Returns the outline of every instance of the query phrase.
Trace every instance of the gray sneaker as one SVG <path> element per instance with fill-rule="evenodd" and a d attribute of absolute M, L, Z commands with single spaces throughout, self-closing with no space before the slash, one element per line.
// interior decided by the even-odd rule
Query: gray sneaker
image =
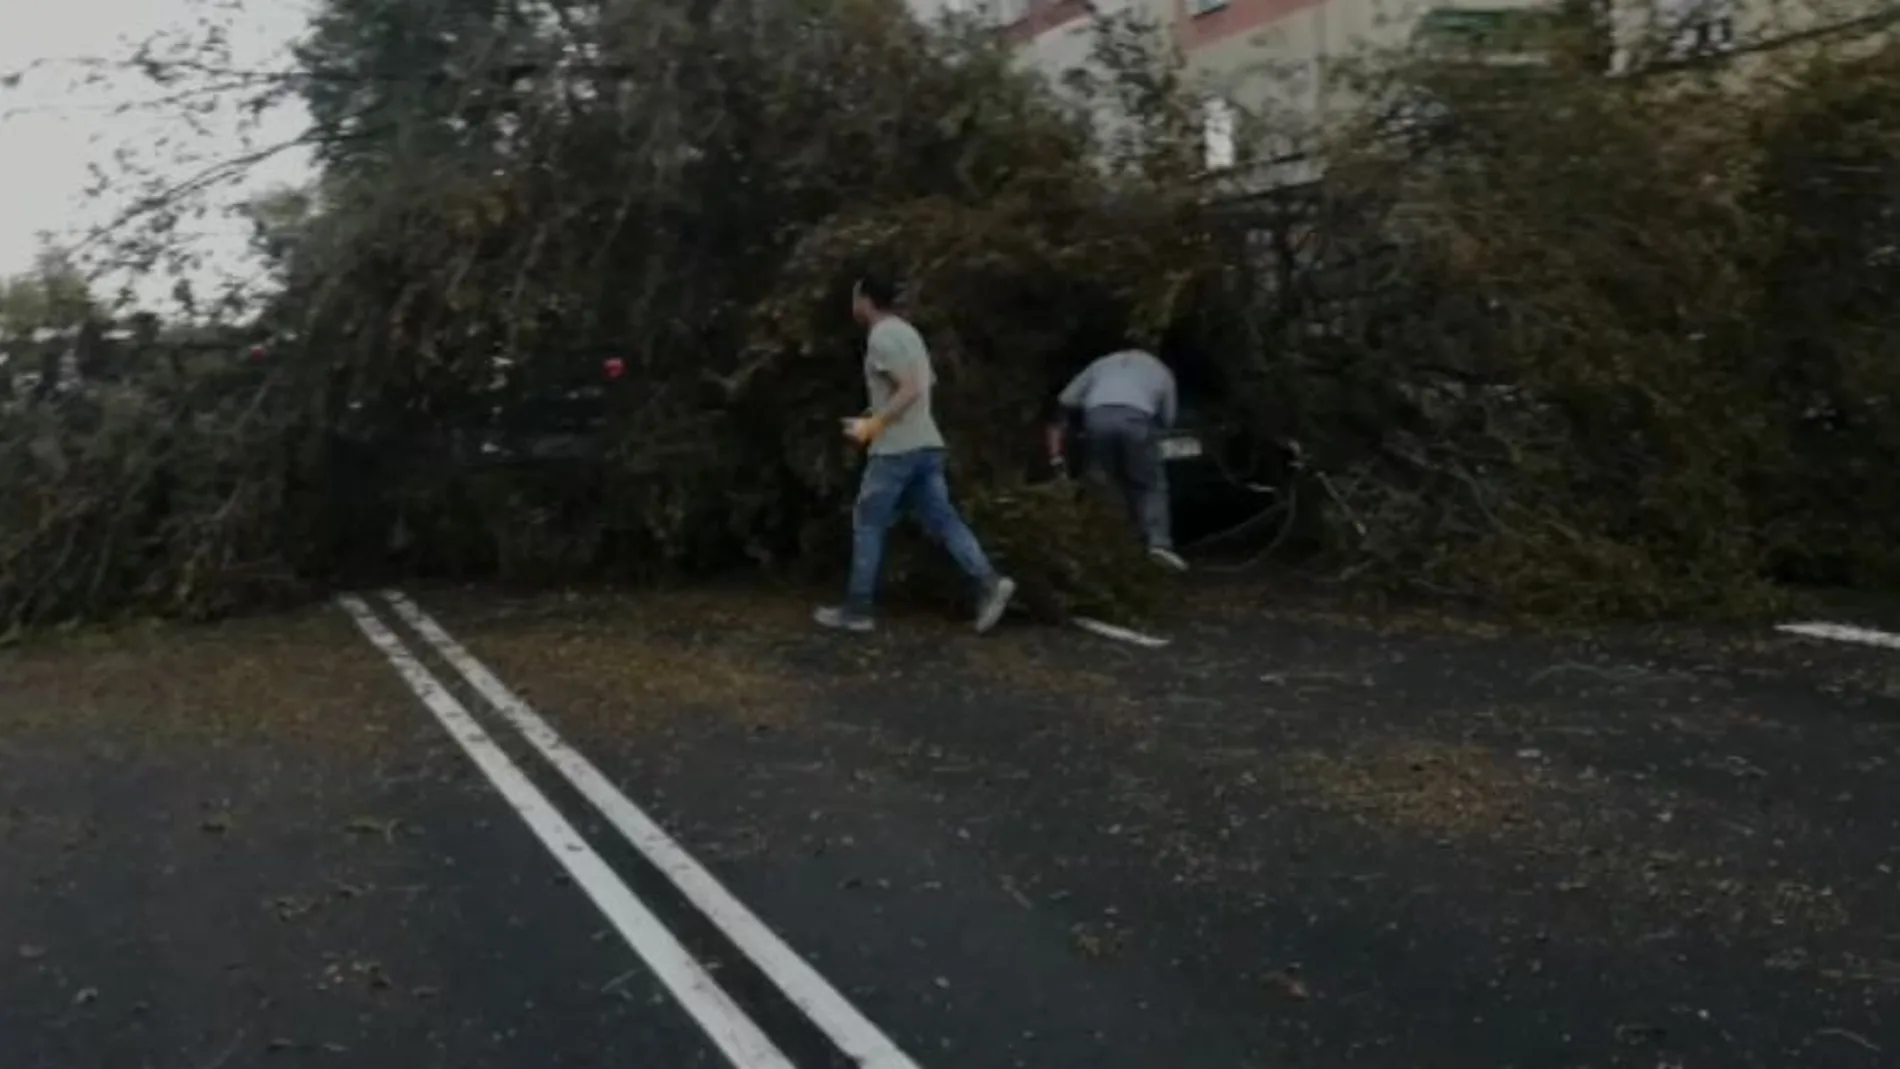
<path fill-rule="evenodd" d="M 1005 614 L 1018 586 L 1013 579 L 1005 576 L 997 579 L 984 593 L 981 599 L 975 621 L 975 629 L 979 634 L 986 633 L 995 627 Z"/>
<path fill-rule="evenodd" d="M 1166 547 L 1151 547 L 1147 554 L 1150 560 L 1174 572 L 1183 573 L 1187 571 L 1189 566 L 1185 559 L 1173 550 Z"/>
<path fill-rule="evenodd" d="M 843 606 L 826 606 L 816 610 L 812 616 L 817 625 L 830 629 L 856 633 L 868 633 L 874 629 L 874 621 L 870 616 L 853 611 Z"/>

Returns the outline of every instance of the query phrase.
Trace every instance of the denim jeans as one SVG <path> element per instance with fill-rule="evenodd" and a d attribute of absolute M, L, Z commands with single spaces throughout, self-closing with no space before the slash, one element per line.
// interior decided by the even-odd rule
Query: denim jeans
<path fill-rule="evenodd" d="M 1153 416 L 1137 408 L 1113 405 L 1091 408 L 1084 415 L 1089 442 L 1091 476 L 1105 482 L 1119 493 L 1147 548 L 1172 549 L 1171 508 L 1165 464 L 1160 452 L 1160 435 Z"/>
<path fill-rule="evenodd" d="M 845 607 L 855 613 L 869 615 L 874 601 L 886 540 L 891 527 L 905 510 L 913 511 L 926 532 L 944 546 L 961 569 L 982 588 L 994 582 L 997 575 L 978 541 L 950 499 L 945 473 L 945 452 L 941 449 L 923 449 L 900 453 L 869 456 L 854 511 L 853 553 Z"/>

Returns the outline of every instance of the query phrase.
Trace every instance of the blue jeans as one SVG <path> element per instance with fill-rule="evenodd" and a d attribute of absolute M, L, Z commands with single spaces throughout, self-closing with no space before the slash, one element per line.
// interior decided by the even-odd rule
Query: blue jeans
<path fill-rule="evenodd" d="M 854 511 L 853 553 L 845 606 L 851 612 L 869 615 L 873 606 L 888 531 L 903 511 L 912 509 L 926 532 L 943 545 L 966 575 L 984 588 L 996 580 L 995 571 L 976 538 L 951 501 L 945 475 L 945 452 L 941 449 L 923 449 L 900 453 L 869 456 Z"/>
<path fill-rule="evenodd" d="M 1171 507 L 1165 463 L 1160 453 L 1160 435 L 1153 415 L 1135 407 L 1108 405 L 1087 409 L 1084 419 L 1089 441 L 1091 474 L 1118 490 L 1147 548 L 1172 549 Z"/>

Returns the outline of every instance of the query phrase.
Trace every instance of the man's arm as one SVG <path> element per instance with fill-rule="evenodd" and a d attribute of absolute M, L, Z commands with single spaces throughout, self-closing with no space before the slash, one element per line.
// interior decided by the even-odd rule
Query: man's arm
<path fill-rule="evenodd" d="M 894 391 L 883 408 L 872 411 L 871 416 L 885 425 L 900 416 L 923 394 L 925 386 L 925 373 L 920 363 L 907 366 L 900 366 L 888 372 L 878 370 L 893 383 Z"/>
<path fill-rule="evenodd" d="M 1058 403 L 1064 410 L 1073 410 L 1082 408 L 1086 400 L 1088 391 L 1103 361 L 1099 358 L 1087 366 L 1070 381 L 1059 394 Z"/>
<path fill-rule="evenodd" d="M 869 343 L 868 359 L 872 372 L 884 378 L 894 386 L 892 394 L 882 409 L 874 409 L 859 421 L 862 430 L 852 432 L 854 436 L 866 441 L 873 438 L 911 406 L 923 393 L 927 386 L 928 364 L 922 354 L 910 352 L 907 346 L 891 344 L 888 340 L 873 338 Z"/>
<path fill-rule="evenodd" d="M 1048 425 L 1045 432 L 1045 440 L 1048 457 L 1053 465 L 1059 466 L 1064 462 L 1066 426 L 1059 420 Z"/>
<path fill-rule="evenodd" d="M 1100 358 L 1087 366 L 1066 385 L 1057 398 L 1058 410 L 1057 418 L 1048 425 L 1045 432 L 1046 449 L 1052 464 L 1060 465 L 1063 461 L 1066 432 L 1066 418 L 1069 412 L 1082 408 L 1086 400 L 1089 389 L 1101 363 Z"/>
<path fill-rule="evenodd" d="M 1162 428 L 1173 428 L 1178 417 L 1178 396 L 1176 380 L 1171 372 L 1164 372 L 1165 378 L 1158 413 Z"/>

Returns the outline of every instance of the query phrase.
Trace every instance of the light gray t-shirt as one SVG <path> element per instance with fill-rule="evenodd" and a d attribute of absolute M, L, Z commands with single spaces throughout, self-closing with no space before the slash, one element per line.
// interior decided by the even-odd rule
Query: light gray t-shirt
<path fill-rule="evenodd" d="M 882 411 L 896 391 L 898 378 L 920 372 L 923 384 L 921 393 L 902 414 L 891 420 L 868 450 L 873 455 L 894 454 L 929 448 L 944 448 L 944 440 L 934 420 L 932 401 L 935 379 L 928 350 L 920 334 L 910 323 L 896 316 L 887 316 L 872 326 L 868 334 L 864 371 L 872 412 Z"/>
<path fill-rule="evenodd" d="M 1085 410 L 1105 406 L 1122 406 L 1138 409 L 1154 417 L 1161 426 L 1172 427 L 1177 417 L 1177 390 L 1174 374 L 1160 359 L 1143 350 L 1125 350 L 1106 355 L 1092 362 L 1067 385 L 1058 399 L 1064 408 Z"/>

